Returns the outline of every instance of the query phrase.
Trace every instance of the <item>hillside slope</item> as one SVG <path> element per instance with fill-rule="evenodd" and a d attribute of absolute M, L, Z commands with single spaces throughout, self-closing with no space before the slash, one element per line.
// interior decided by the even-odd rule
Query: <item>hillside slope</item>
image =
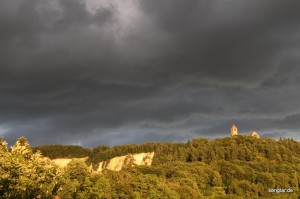
<path fill-rule="evenodd" d="M 300 143 L 291 139 L 281 139 L 277 141 L 272 139 L 265 138 L 257 139 L 250 136 L 238 136 L 212 140 L 204 139 L 196 139 L 183 143 L 152 143 L 125 145 L 121 145 L 113 147 L 103 146 L 94 147 L 91 151 L 87 163 L 92 164 L 97 168 L 99 163 L 116 157 L 125 156 L 129 154 L 153 152 L 155 153 L 151 167 L 140 166 L 138 167 L 128 167 L 116 173 L 112 171 L 106 170 L 102 171 L 103 176 L 107 179 L 111 189 L 116 191 L 118 196 L 122 195 L 131 198 L 146 198 L 150 196 L 153 190 L 163 198 L 286 198 L 296 198 L 299 196 L 300 176 Z M 279 194 L 271 191 L 286 191 Z"/>

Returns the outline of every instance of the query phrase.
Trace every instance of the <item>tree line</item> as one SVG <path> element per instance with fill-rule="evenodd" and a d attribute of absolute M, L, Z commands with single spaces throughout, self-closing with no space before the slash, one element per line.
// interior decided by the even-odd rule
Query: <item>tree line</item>
<path fill-rule="evenodd" d="M 82 198 L 166 198 L 212 198 L 216 199 L 239 198 L 297 198 L 300 194 L 300 143 L 292 139 L 285 139 L 275 140 L 266 138 L 258 139 L 248 136 L 236 136 L 236 137 L 211 140 L 205 139 L 194 139 L 185 143 L 148 143 L 136 145 L 121 145 L 113 147 L 99 146 L 86 150 L 81 147 L 75 147 L 76 150 L 82 150 L 82 157 L 88 156 L 87 164 L 79 160 L 73 160 L 64 169 L 53 165 L 48 158 L 44 158 L 42 150 L 32 149 L 25 138 L 20 138 L 11 149 L 7 149 L 7 144 L 4 140 L 0 139 L 0 198 L 8 199 L 13 198 Z M 142 166 L 128 167 L 118 172 L 105 170 L 101 173 L 94 172 L 89 165 L 117 156 L 133 153 L 146 152 L 155 151 L 153 166 Z M 65 146 L 44 146 L 39 149 L 48 149 L 48 154 L 56 154 L 50 157 L 73 156 L 73 152 L 58 154 L 50 151 Z M 289 189 L 294 191 L 280 194 L 269 192 L 270 188 L 279 189 Z"/>

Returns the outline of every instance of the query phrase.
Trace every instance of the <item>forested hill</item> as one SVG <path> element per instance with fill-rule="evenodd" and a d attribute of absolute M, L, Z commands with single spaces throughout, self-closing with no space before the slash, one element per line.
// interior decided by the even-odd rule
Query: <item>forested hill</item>
<path fill-rule="evenodd" d="M 42 152 L 43 155 L 50 158 L 50 159 L 63 158 L 77 158 L 90 157 L 91 153 L 91 150 L 80 146 L 72 145 L 41 145 L 43 146 L 33 147 L 32 148 L 34 152 L 38 151 L 38 150 Z"/>
<path fill-rule="evenodd" d="M 38 149 L 50 158 L 90 157 L 86 162 L 96 164 L 102 161 L 117 156 L 125 155 L 130 153 L 155 152 L 152 166 L 145 166 L 127 167 L 120 171 L 105 170 L 99 173 L 90 170 L 86 164 L 77 160 L 73 160 L 62 170 L 51 163 L 48 159 L 44 159 L 38 152 L 32 152 L 31 148 L 25 138 L 20 138 L 11 150 L 7 150 L 7 142 L 0 140 L 0 198 L 18 198 L 22 199 L 33 198 L 39 195 L 49 199 L 56 195 L 62 198 L 88 198 L 92 199 L 103 198 L 150 198 L 199 199 L 203 198 L 210 199 L 248 199 L 253 198 L 292 199 L 300 197 L 300 143 L 292 139 L 285 139 L 275 140 L 266 138 L 258 139 L 248 136 L 237 136 L 212 140 L 204 139 L 196 139 L 183 143 L 148 143 L 137 145 L 121 145 L 113 147 L 103 146 L 96 147 L 91 150 L 76 146 L 64 146 L 58 145 L 35 147 L 34 151 Z M 276 190 L 283 192 L 276 194 Z"/>
<path fill-rule="evenodd" d="M 91 150 L 80 146 L 60 145 L 45 145 L 37 147 L 33 147 L 33 151 L 40 150 L 44 156 L 46 156 L 52 159 L 57 158 L 72 158 L 89 157 L 88 162 L 96 164 L 101 161 L 107 160 L 113 157 L 125 155 L 132 153 L 150 152 L 154 151 L 156 153 L 152 164 L 157 165 L 174 161 L 190 162 L 201 161 L 207 163 L 209 163 L 215 160 L 238 161 L 252 162 L 260 159 L 262 160 L 291 163 L 296 164 L 300 162 L 300 143 L 292 139 L 280 139 L 277 141 L 273 139 L 265 138 L 258 139 L 250 136 L 236 136 L 212 140 L 204 139 L 194 139 L 185 143 L 152 143 L 136 144 L 120 145 L 112 147 L 106 146 L 99 146 L 95 147 Z"/>

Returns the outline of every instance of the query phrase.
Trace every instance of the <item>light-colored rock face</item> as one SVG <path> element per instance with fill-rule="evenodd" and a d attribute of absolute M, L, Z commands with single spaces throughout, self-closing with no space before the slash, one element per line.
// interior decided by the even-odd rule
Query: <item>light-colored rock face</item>
<path fill-rule="evenodd" d="M 129 154 L 125 156 L 121 156 L 115 157 L 107 161 L 100 162 L 97 171 L 100 172 L 105 169 L 116 171 L 120 171 L 124 166 L 130 167 L 135 166 L 139 166 L 144 165 L 149 166 L 153 163 L 152 162 L 154 156 L 154 152 L 149 152 L 149 153 Z"/>
<path fill-rule="evenodd" d="M 87 157 L 83 158 L 71 158 L 73 159 L 69 158 L 64 158 L 52 159 L 51 161 L 55 164 L 61 167 L 65 167 L 71 160 L 76 159 L 84 161 L 87 160 Z"/>
<path fill-rule="evenodd" d="M 107 161 L 104 161 L 100 162 L 98 167 L 96 171 L 100 172 L 106 169 L 108 170 L 119 171 L 123 168 L 125 167 L 142 166 L 140 165 L 150 166 L 152 163 L 154 155 L 154 152 L 148 152 L 148 153 L 128 154 L 129 155 L 115 157 Z M 66 158 L 54 159 L 50 160 L 55 164 L 61 167 L 65 167 L 71 160 L 78 159 L 83 161 L 87 161 L 87 157 L 83 158 L 76 158 L 70 159 Z"/>
<path fill-rule="evenodd" d="M 98 167 L 96 171 L 99 172 L 101 172 L 102 171 L 104 166 L 103 167 L 104 163 L 105 162 L 100 162 Z"/>
<path fill-rule="evenodd" d="M 118 156 L 120 157 L 115 157 L 110 160 L 109 163 L 106 167 L 106 169 L 111 170 L 117 171 L 121 170 L 124 165 L 125 161 L 125 160 L 127 156 Z"/>
<path fill-rule="evenodd" d="M 154 152 L 149 152 L 151 153 L 146 153 L 134 154 L 133 156 L 134 160 L 134 164 L 137 165 L 144 165 L 149 166 L 153 163 L 152 162 L 154 156 Z"/>
<path fill-rule="evenodd" d="M 72 159 L 53 159 L 52 162 L 57 165 L 61 167 L 65 167 L 71 160 Z"/>

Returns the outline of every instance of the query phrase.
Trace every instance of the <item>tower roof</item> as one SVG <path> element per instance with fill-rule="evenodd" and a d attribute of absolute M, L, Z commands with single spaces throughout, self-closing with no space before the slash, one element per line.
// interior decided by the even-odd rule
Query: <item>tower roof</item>
<path fill-rule="evenodd" d="M 252 131 L 250 135 L 257 138 L 260 138 L 259 134 L 257 132 L 253 131 Z"/>
<path fill-rule="evenodd" d="M 231 128 L 232 129 L 237 128 L 237 127 L 234 123 Z"/>

